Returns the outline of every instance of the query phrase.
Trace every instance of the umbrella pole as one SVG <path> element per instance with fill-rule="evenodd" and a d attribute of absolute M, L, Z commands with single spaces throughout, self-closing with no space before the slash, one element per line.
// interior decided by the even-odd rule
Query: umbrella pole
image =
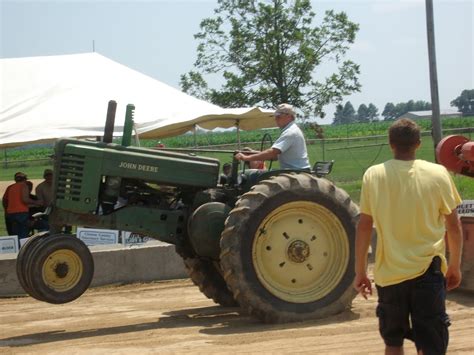
<path fill-rule="evenodd" d="M 193 136 L 194 144 L 194 148 L 197 148 L 197 144 L 196 129 L 196 124 L 194 124 L 193 127 Z"/>

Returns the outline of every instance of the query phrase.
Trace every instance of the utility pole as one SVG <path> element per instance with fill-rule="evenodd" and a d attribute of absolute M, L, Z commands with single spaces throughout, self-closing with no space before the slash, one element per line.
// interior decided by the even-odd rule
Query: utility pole
<path fill-rule="evenodd" d="M 435 47 L 434 22 L 433 9 L 433 0 L 425 0 L 426 2 L 427 37 L 428 45 L 430 80 L 431 95 L 432 117 L 432 135 L 435 148 L 442 138 L 442 130 L 440 118 L 439 96 L 438 85 L 437 71 Z"/>

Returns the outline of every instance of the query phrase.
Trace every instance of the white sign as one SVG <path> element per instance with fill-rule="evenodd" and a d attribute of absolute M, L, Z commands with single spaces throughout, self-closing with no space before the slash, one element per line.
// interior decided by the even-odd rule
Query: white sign
<path fill-rule="evenodd" d="M 153 239 L 145 235 L 137 233 L 125 231 L 122 232 L 122 236 L 123 244 L 126 245 L 131 245 L 142 244 L 147 242 Z"/>
<path fill-rule="evenodd" d="M 90 246 L 94 245 L 117 244 L 118 240 L 119 231 L 115 230 L 99 229 L 94 229 L 78 227 L 76 233 L 78 238 L 82 240 L 86 245 Z"/>
<path fill-rule="evenodd" d="M 16 236 L 4 236 L 0 237 L 0 252 L 1 254 L 8 253 L 18 253 L 18 236 L 14 235 Z"/>
<path fill-rule="evenodd" d="M 474 200 L 463 200 L 463 202 L 457 207 L 457 211 L 459 215 L 468 216 L 474 216 Z"/>

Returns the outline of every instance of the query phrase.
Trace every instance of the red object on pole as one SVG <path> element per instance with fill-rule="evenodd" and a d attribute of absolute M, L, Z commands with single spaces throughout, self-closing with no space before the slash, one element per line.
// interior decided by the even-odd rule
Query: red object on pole
<path fill-rule="evenodd" d="M 436 148 L 437 161 L 444 166 L 450 171 L 467 176 L 474 177 L 474 143 L 467 138 L 462 136 L 451 135 L 444 138 L 440 141 Z"/>

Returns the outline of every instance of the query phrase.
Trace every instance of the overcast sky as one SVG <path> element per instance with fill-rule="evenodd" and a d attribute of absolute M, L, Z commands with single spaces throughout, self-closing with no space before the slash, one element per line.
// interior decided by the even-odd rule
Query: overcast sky
<path fill-rule="evenodd" d="M 67 0 L 41 1 L 0 0 L 0 58 L 69 54 L 91 52 L 95 42 L 95 51 L 109 58 L 177 88 L 180 76 L 193 68 L 197 43 L 192 36 L 199 31 L 199 24 L 202 19 L 212 16 L 217 1 L 192 0 L 174 1 L 71 1 Z M 429 74 L 426 35 L 425 0 L 334 1 L 313 1 L 313 9 L 320 19 L 326 9 L 346 12 L 351 20 L 361 25 L 355 43 L 347 56 L 361 66 L 362 91 L 344 99 L 350 100 L 356 109 L 361 104 L 375 103 L 381 113 L 386 102 L 405 102 L 411 99 L 430 101 Z M 449 103 L 460 94 L 462 89 L 474 89 L 474 41 L 473 34 L 474 0 L 434 0 L 435 29 L 440 101 L 441 109 L 450 108 Z M 329 114 L 334 110 L 328 107 Z"/>

